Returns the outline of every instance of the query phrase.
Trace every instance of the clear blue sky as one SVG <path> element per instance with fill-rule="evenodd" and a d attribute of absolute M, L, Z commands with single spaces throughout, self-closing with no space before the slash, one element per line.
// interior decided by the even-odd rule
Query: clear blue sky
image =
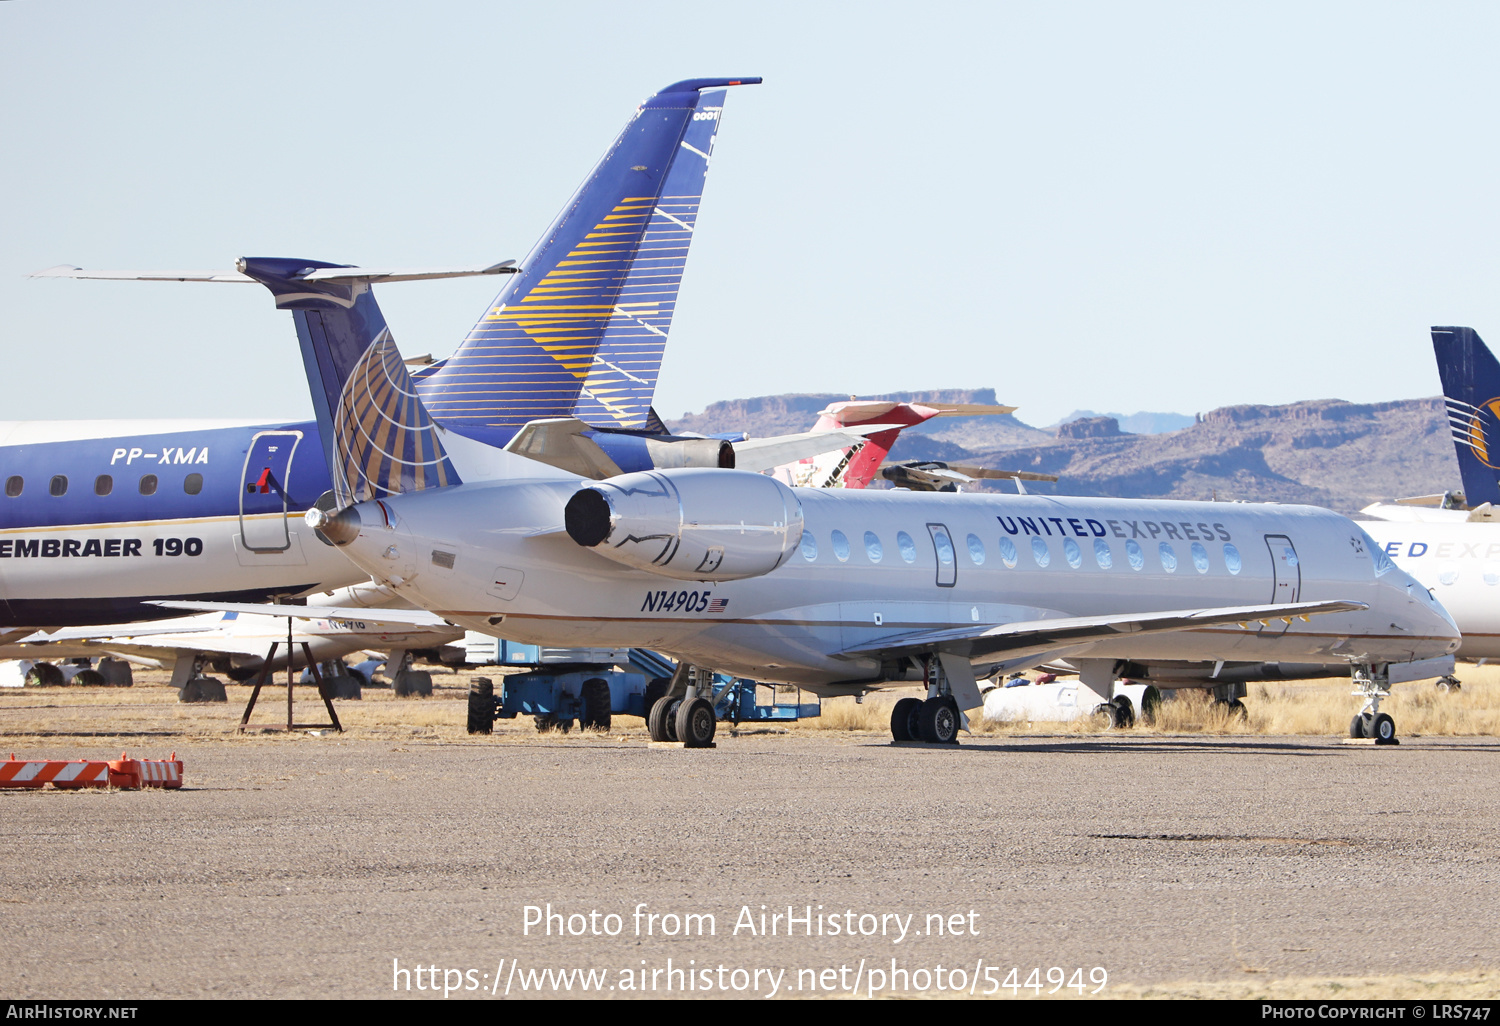
<path fill-rule="evenodd" d="M 1225 404 L 1410 398 L 1438 391 L 1426 327 L 1468 323 L 1500 343 L 1497 105 L 1500 99 L 1500 6 L 1492 4 L 1103 4 L 197 3 L 14 0 L 0 4 L 0 196 L 0 332 L 5 352 L 6 418 L 308 415 L 310 408 L 289 318 L 253 287 L 22 280 L 22 274 L 58 263 L 139 268 L 230 266 L 239 254 L 301 256 L 375 265 L 452 264 L 522 256 L 643 97 L 673 80 L 702 75 L 765 75 L 766 84 L 732 91 L 657 399 L 669 418 L 719 399 L 792 391 L 868 392 L 991 385 L 1031 423 L 1048 423 L 1072 409 L 1201 411 Z M 389 285 L 379 295 L 404 353 L 450 353 L 496 289 L 488 281 Z"/>

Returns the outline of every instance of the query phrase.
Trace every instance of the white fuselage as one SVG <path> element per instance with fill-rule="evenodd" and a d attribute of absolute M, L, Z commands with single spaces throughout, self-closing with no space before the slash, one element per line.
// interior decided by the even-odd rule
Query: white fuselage
<path fill-rule="evenodd" d="M 1458 654 L 1463 659 L 1500 658 L 1500 522 L 1467 522 L 1467 511 L 1415 509 L 1408 507 L 1372 507 L 1364 511 L 1376 516 L 1402 516 L 1401 520 L 1387 519 L 1368 521 L 1360 524 L 1400 567 L 1432 592 L 1449 612 L 1464 636 Z"/>
<path fill-rule="evenodd" d="M 1396 663 L 1447 655 L 1457 647 L 1457 633 L 1442 607 L 1397 567 L 1381 572 L 1360 528 L 1345 517 L 1312 507 L 1027 496 L 795 489 L 806 539 L 779 567 L 758 577 L 715 583 L 677 580 L 619 565 L 562 532 L 564 505 L 587 480 L 538 478 L 418 492 L 358 505 L 359 533 L 340 550 L 403 597 L 462 625 L 526 643 L 654 648 L 737 675 L 816 686 L 879 681 L 881 660 L 850 650 L 914 632 L 1071 617 L 1329 600 L 1362 602 L 1369 608 L 1284 622 L 1237 624 L 1136 637 L 1123 635 L 1055 649 L 1050 656 L 1138 659 Z M 953 543 L 946 562 L 940 555 L 944 533 Z M 980 673 L 1004 661 L 975 660 Z"/>

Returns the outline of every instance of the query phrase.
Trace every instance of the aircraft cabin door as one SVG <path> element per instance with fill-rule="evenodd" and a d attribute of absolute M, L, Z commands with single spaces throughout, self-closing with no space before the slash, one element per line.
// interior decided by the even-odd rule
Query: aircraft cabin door
<path fill-rule="evenodd" d="M 1274 583 L 1271 600 L 1272 604 L 1287 604 L 1299 602 L 1301 577 L 1299 561 L 1291 539 L 1284 535 L 1268 535 L 1264 537 L 1272 559 Z"/>
<path fill-rule="evenodd" d="M 936 556 L 936 583 L 938 587 L 954 587 L 956 583 L 956 552 L 948 529 L 944 524 L 927 524 Z"/>
<path fill-rule="evenodd" d="M 287 485 L 291 461 L 303 433 L 294 431 L 267 431 L 254 435 L 245 461 L 240 492 L 240 533 L 244 549 L 258 553 L 284 552 L 292 546 L 287 521 L 290 503 Z"/>

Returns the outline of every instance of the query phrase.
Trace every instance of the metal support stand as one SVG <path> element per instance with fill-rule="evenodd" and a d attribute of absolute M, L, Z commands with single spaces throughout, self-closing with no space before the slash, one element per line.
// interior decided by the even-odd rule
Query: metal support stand
<path fill-rule="evenodd" d="M 329 716 L 331 722 L 318 724 L 295 724 L 293 713 L 293 690 L 295 682 L 291 617 L 288 617 L 288 635 L 285 643 L 288 660 L 287 673 L 287 697 L 285 730 L 314 729 L 330 728 L 343 732 L 328 689 L 316 663 L 311 656 L 309 644 L 305 641 L 299 644 Z M 284 728 L 274 727 L 249 728 L 249 721 L 262 688 L 268 681 L 272 659 L 283 642 L 277 641 L 271 644 L 260 672 L 256 678 L 251 696 L 236 731 L 243 732 L 249 729 L 275 730 Z"/>

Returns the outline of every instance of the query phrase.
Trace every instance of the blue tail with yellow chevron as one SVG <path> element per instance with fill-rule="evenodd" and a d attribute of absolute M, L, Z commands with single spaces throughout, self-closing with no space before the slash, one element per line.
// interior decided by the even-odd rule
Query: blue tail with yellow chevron
<path fill-rule="evenodd" d="M 420 375 L 414 386 L 432 415 L 448 429 L 496 446 L 504 445 L 524 424 L 538 419 L 574 416 L 602 429 L 660 430 L 650 406 L 692 233 L 726 86 L 759 83 L 759 78 L 686 80 L 669 86 L 646 101 L 451 358 Z"/>
<path fill-rule="evenodd" d="M 1471 509 L 1487 502 L 1500 508 L 1500 404 L 1500 364 L 1473 328 L 1448 326 L 1431 328 L 1431 334 L 1466 500 Z"/>
<path fill-rule="evenodd" d="M 238 271 L 269 288 L 278 306 L 293 313 L 338 509 L 368 499 L 460 483 L 435 426 L 414 389 L 369 284 L 371 277 L 390 279 L 390 275 L 318 261 L 276 258 L 243 258 Z"/>

